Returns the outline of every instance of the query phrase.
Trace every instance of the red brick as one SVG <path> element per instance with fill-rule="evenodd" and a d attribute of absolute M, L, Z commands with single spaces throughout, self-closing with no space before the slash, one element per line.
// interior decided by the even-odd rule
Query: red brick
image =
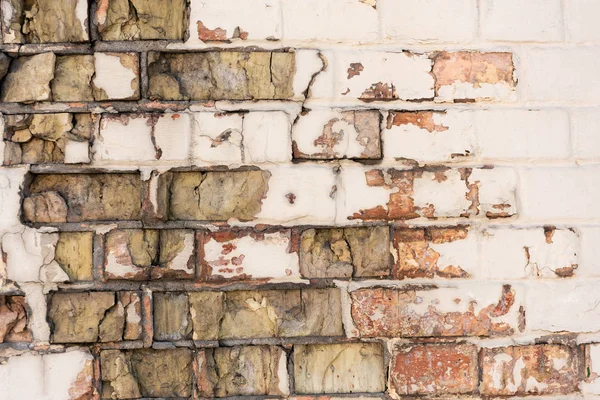
<path fill-rule="evenodd" d="M 503 395 L 550 394 L 564 394 L 576 391 L 578 384 L 579 357 L 576 349 L 562 345 L 532 345 L 530 346 L 516 346 L 487 349 L 483 349 L 481 357 L 483 378 L 481 388 L 482 393 L 486 395 Z"/>
<path fill-rule="evenodd" d="M 521 308 L 515 298 L 517 292 L 508 285 L 488 285 L 475 284 L 454 288 L 436 288 L 417 290 L 405 290 L 385 288 L 366 288 L 351 292 L 352 303 L 351 312 L 354 323 L 362 337 L 395 337 L 500 336 L 510 335 L 523 328 Z"/>
<path fill-rule="evenodd" d="M 393 357 L 390 375 L 391 392 L 399 395 L 418 394 L 460 394 L 473 392 L 477 386 L 478 380 L 477 348 L 473 345 L 462 345 L 448 344 L 446 345 L 422 345 L 402 347 Z"/>

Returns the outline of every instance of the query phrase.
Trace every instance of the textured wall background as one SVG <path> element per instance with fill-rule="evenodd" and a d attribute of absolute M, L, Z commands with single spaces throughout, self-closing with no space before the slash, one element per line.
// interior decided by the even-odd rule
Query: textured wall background
<path fill-rule="evenodd" d="M 245 396 L 324 400 L 342 397 L 386 399 L 483 399 L 498 398 L 591 399 L 600 394 L 600 78 L 599 1 L 593 0 L 2 0 L 1 4 L 0 101 L 0 400 L 187 399 Z"/>

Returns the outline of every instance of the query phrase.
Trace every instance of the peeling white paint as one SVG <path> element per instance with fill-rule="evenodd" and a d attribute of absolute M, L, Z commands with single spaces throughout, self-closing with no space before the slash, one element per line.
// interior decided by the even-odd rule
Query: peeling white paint
<path fill-rule="evenodd" d="M 469 208 L 470 204 L 466 197 L 467 190 L 466 184 L 461 178 L 460 171 L 453 169 L 444 172 L 446 179 L 440 182 L 434 172 L 423 172 L 422 176 L 414 179 L 414 193 L 413 197 L 415 207 L 429 208 L 431 204 L 434 208 L 434 217 L 447 217 L 458 216 L 463 213 Z M 420 211 L 419 214 L 424 215 L 424 211 Z"/>
<path fill-rule="evenodd" d="M 242 142 L 243 116 L 240 114 L 230 114 L 220 115 L 212 113 L 195 113 L 193 116 L 194 120 L 192 131 L 191 147 L 193 162 L 201 164 L 204 163 L 211 163 L 242 164 Z"/>
<path fill-rule="evenodd" d="M 244 115 L 243 124 L 243 140 L 245 163 L 284 163 L 291 162 L 292 158 L 291 148 L 292 148 L 290 133 L 291 125 L 289 117 L 285 112 L 251 112 Z"/>
<path fill-rule="evenodd" d="M 243 274 L 258 279 L 262 278 L 283 279 L 296 279 L 300 278 L 298 253 L 288 251 L 291 245 L 291 232 L 285 232 L 265 233 L 263 238 L 254 238 L 249 235 L 222 242 L 211 239 L 203 245 L 205 262 L 212 268 L 212 275 L 221 276 L 226 279 L 233 278 Z"/>
<path fill-rule="evenodd" d="M 65 164 L 86 164 L 90 162 L 89 146 L 89 142 L 85 141 L 79 141 L 67 140 L 65 147 Z"/>
<path fill-rule="evenodd" d="M 132 85 L 137 78 L 136 73 L 131 69 L 126 67 L 122 64 L 119 56 L 106 53 L 94 53 L 95 63 L 95 74 L 93 79 L 93 83 L 96 87 L 105 91 L 109 99 L 128 99 L 136 93 Z"/>

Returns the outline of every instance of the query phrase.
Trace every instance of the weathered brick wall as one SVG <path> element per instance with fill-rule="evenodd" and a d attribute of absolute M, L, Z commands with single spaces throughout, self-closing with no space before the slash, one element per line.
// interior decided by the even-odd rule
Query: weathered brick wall
<path fill-rule="evenodd" d="M 0 400 L 193 399 L 247 396 L 303 400 L 344 398 L 472 400 L 498 398 L 591 399 L 600 394 L 600 83 L 596 71 L 600 62 L 599 1 L 587 0 L 1 0 L 0 89 Z"/>

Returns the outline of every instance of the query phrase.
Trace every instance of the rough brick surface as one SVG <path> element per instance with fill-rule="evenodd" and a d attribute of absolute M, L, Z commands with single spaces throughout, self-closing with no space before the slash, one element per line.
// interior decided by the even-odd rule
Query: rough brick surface
<path fill-rule="evenodd" d="M 294 400 L 386 399 L 401 400 L 592 399 L 600 396 L 600 141 L 598 0 L 0 0 L 0 400 L 168 399 L 172 400 L 288 398 Z"/>

